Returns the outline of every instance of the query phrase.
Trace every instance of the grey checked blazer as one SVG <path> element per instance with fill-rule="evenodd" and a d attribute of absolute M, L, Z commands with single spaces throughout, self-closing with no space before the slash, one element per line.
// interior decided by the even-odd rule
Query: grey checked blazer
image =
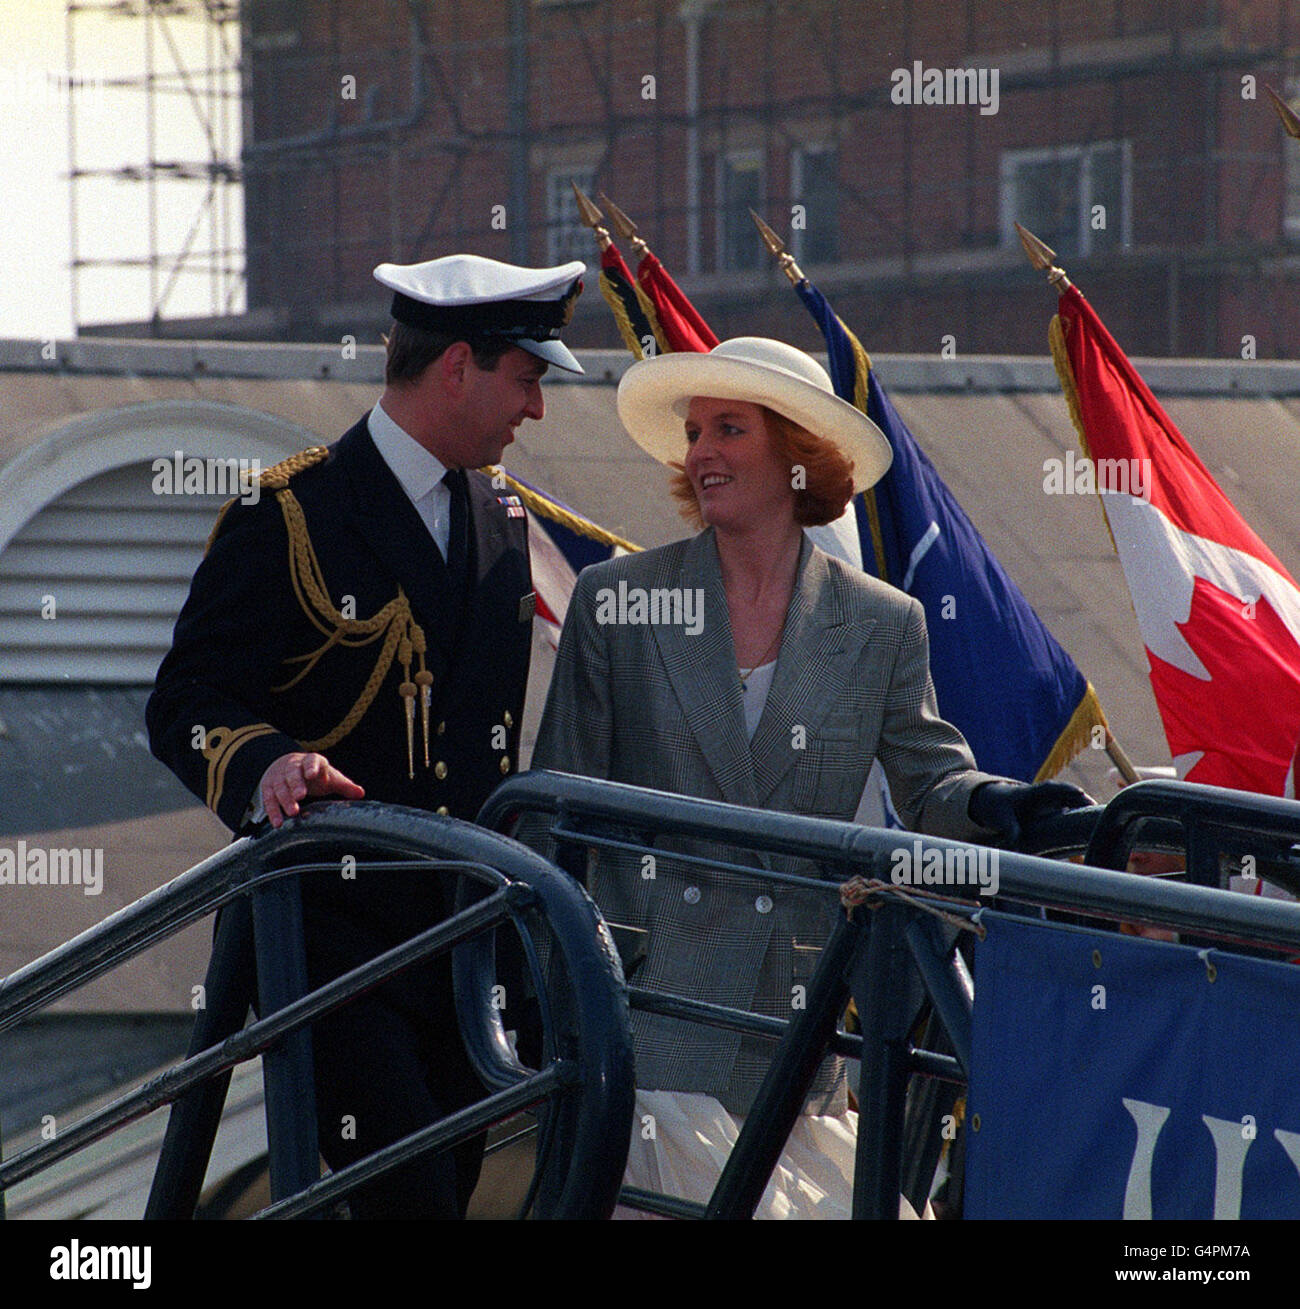
<path fill-rule="evenodd" d="M 970 791 L 990 776 L 977 771 L 964 738 L 939 716 L 930 676 L 924 612 L 918 601 L 824 553 L 804 538 L 774 679 L 752 743 L 746 738 L 739 678 L 714 533 L 710 528 L 693 538 L 584 569 L 570 602 L 532 765 L 736 804 L 848 820 L 855 814 L 873 758 L 881 759 L 898 813 L 911 828 L 958 839 L 988 838 L 965 816 Z M 809 874 L 808 863 L 687 841 L 662 847 L 755 864 L 756 877 L 716 872 L 659 858 L 652 881 L 642 876 L 641 860 L 603 854 L 589 869 L 589 889 L 608 920 L 649 930 L 648 957 L 635 979 L 636 985 L 789 1019 L 796 987 L 808 981 L 839 906 L 834 896 L 819 897 L 762 879 L 764 868 Z M 747 1112 L 774 1048 L 770 1042 L 634 1012 L 638 1085 L 646 1089 L 699 1091 L 715 1096 L 732 1112 Z M 682 623 L 599 622 L 621 582 L 628 588 L 699 588 L 703 594 L 703 629 L 693 636 Z M 842 1066 L 828 1059 L 809 1111 L 838 1112 L 844 1106 Z"/>

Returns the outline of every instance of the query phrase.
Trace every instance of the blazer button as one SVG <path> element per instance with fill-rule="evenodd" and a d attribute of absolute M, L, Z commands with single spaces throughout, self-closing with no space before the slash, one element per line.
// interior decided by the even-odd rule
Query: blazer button
<path fill-rule="evenodd" d="M 444 816 L 449 816 L 450 811 L 446 805 L 439 805 L 435 812 L 439 815 Z"/>
<path fill-rule="evenodd" d="M 762 894 L 755 900 L 755 909 L 760 914 L 767 914 L 772 910 L 774 901 L 768 895 Z"/>
<path fill-rule="evenodd" d="M 508 710 L 503 713 L 503 722 L 507 730 L 513 726 L 513 718 L 511 713 Z"/>
<path fill-rule="evenodd" d="M 511 767 L 510 757 L 507 755 L 503 755 L 500 760 L 500 770 L 502 774 L 508 774 Z"/>
<path fill-rule="evenodd" d="M 687 904 L 695 905 L 701 900 L 701 891 L 696 885 L 686 887 L 682 896 Z"/>
<path fill-rule="evenodd" d="M 434 767 L 434 773 L 436 778 L 441 781 L 447 777 L 448 771 L 446 763 L 442 761 L 437 761 Z"/>
<path fill-rule="evenodd" d="M 445 721 L 441 721 L 438 725 L 435 733 L 440 736 L 444 734 L 446 727 Z"/>

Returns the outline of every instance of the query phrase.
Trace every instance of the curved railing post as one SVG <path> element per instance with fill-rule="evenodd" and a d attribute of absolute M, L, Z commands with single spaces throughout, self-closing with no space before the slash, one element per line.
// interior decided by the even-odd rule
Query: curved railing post
<path fill-rule="evenodd" d="M 856 956 L 851 974 L 851 989 L 858 1008 L 863 1042 L 853 1200 L 853 1218 L 897 1220 L 902 1176 L 902 1135 L 909 1067 L 908 1031 L 912 1015 L 912 964 L 904 933 L 910 910 L 896 900 L 885 899 L 872 911 L 866 949 Z"/>
<path fill-rule="evenodd" d="M 278 1201 L 313 1183 L 320 1175 L 314 1078 L 310 1027 L 303 1027 L 286 1035 L 262 1057 L 272 1201 Z M 307 994 L 308 984 L 300 878 L 295 874 L 256 888 L 251 899 L 260 1016 L 268 1017 Z"/>
<path fill-rule="evenodd" d="M 144 1216 L 146 1220 L 188 1219 L 194 1217 L 231 1080 L 229 1070 L 188 1090 L 173 1101 Z M 254 960 L 251 918 L 247 899 L 241 897 L 220 911 L 203 992 L 203 1004 L 197 1014 L 186 1058 L 193 1057 L 242 1029 L 253 997 Z"/>

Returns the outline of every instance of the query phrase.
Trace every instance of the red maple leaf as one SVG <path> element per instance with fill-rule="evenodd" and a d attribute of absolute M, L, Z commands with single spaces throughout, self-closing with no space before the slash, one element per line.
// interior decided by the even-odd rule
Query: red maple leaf
<path fill-rule="evenodd" d="M 1300 735 L 1300 648 L 1266 598 L 1256 601 L 1252 617 L 1245 602 L 1197 576 L 1188 619 L 1176 625 L 1211 676 L 1207 683 L 1148 652 L 1151 681 L 1173 757 L 1199 750 L 1204 755 L 1188 773 L 1186 780 L 1280 796 Z"/>

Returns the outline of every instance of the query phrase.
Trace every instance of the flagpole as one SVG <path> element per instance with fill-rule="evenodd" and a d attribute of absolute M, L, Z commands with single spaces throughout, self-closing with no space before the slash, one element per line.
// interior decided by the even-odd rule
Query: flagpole
<path fill-rule="evenodd" d="M 650 252 L 648 244 L 639 234 L 636 223 L 602 191 L 599 196 L 611 223 L 619 236 L 625 240 L 630 241 L 632 250 L 638 261 Z"/>
<path fill-rule="evenodd" d="M 1068 290 L 1072 285 L 1063 269 L 1055 264 L 1056 252 L 1016 221 L 1014 225 L 1027 257 L 1033 268 L 1048 271 L 1048 282 L 1059 291 Z"/>
<path fill-rule="evenodd" d="M 1294 112 L 1283 98 L 1266 82 L 1265 88 L 1280 119 L 1286 132 L 1292 137 L 1300 140 L 1300 117 Z"/>
<path fill-rule="evenodd" d="M 1034 268 L 1047 273 L 1047 282 L 1060 293 L 1073 286 L 1065 271 L 1055 263 L 1057 253 L 1017 221 L 1015 227 L 1027 257 Z M 1126 752 L 1107 726 L 1105 730 L 1105 749 L 1126 784 L 1140 780 L 1140 775 Z"/>
<path fill-rule="evenodd" d="M 718 344 L 718 338 L 639 233 L 634 221 L 602 191 L 598 194 L 610 223 L 621 238 L 630 242 L 632 251 L 638 262 L 634 280 L 647 305 L 647 314 L 655 324 L 655 334 L 661 349 L 671 351 L 707 352 Z"/>
<path fill-rule="evenodd" d="M 603 254 L 613 244 L 609 229 L 603 225 L 604 216 L 601 211 L 580 189 L 577 184 L 571 182 L 582 223 L 592 230 Z"/>
<path fill-rule="evenodd" d="M 749 213 L 758 230 L 761 240 L 770 254 L 775 257 L 778 265 L 795 287 L 808 280 L 779 236 L 751 207 Z"/>

